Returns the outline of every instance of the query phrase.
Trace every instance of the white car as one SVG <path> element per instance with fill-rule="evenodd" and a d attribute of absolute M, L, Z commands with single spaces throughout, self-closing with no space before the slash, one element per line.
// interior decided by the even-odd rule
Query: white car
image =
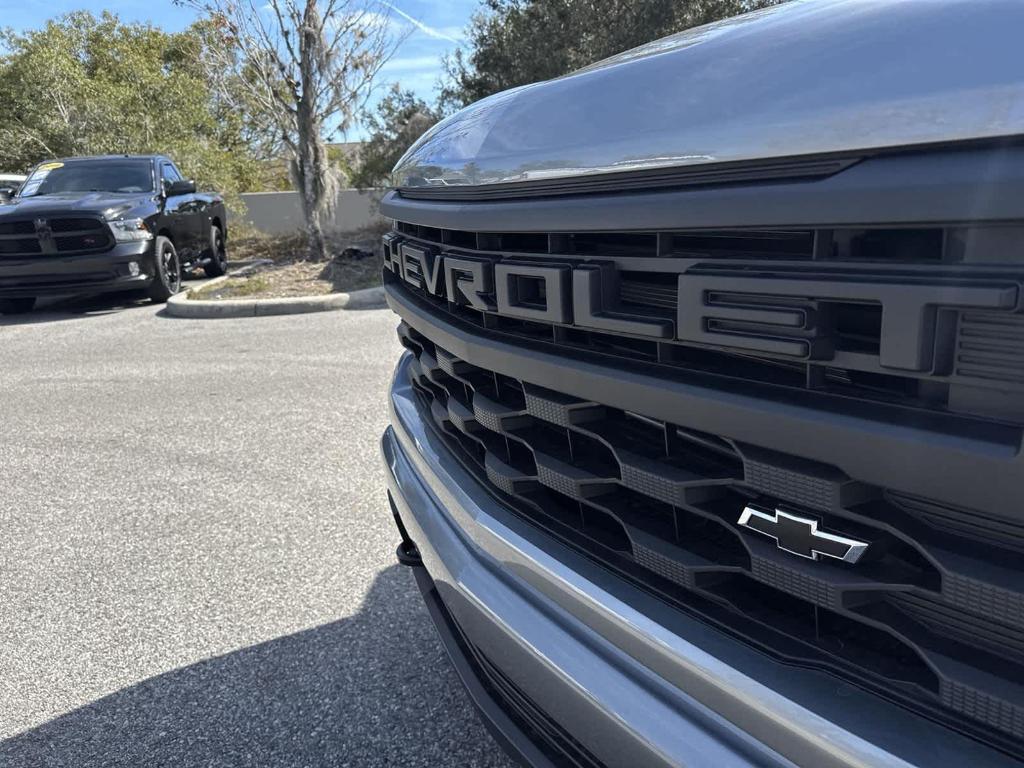
<path fill-rule="evenodd" d="M 0 173 L 0 192 L 8 192 L 5 196 L 0 195 L 0 202 L 4 201 L 3 197 L 13 197 L 27 178 L 24 174 L 14 174 Z"/>

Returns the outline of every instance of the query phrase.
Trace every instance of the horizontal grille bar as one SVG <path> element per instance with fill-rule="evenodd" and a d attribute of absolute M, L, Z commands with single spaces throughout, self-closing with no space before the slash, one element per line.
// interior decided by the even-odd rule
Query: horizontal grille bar
<path fill-rule="evenodd" d="M 889 229 L 729 230 L 598 233 L 491 233 L 438 229 L 400 222 L 385 239 L 385 280 L 459 319 L 489 330 L 636 363 L 711 373 L 774 386 L 1024 425 L 1024 228 L 946 227 Z"/>

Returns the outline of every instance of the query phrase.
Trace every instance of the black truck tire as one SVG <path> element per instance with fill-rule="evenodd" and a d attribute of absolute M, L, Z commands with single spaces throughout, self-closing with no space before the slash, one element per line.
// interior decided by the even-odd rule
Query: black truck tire
<path fill-rule="evenodd" d="M 210 261 L 203 267 L 205 274 L 209 277 L 218 277 L 224 275 L 227 270 L 227 256 L 225 243 L 222 230 L 216 225 L 212 225 L 210 231 Z"/>
<path fill-rule="evenodd" d="M 154 246 L 154 266 L 155 272 L 153 281 L 147 291 L 149 297 L 153 303 L 164 303 L 173 295 L 180 291 L 182 277 L 180 260 L 171 240 L 163 236 L 157 236 Z"/>

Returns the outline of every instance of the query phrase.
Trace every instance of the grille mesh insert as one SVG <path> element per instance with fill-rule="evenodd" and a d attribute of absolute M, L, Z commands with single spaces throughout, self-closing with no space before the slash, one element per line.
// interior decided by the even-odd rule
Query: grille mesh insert
<path fill-rule="evenodd" d="M 115 244 L 107 226 L 101 219 L 77 217 L 59 217 L 61 218 L 23 220 L 10 222 L 0 222 L 0 257 L 22 257 L 100 253 L 110 249 Z"/>
<path fill-rule="evenodd" d="M 952 533 L 920 522 L 927 509 L 910 514 L 891 502 L 884 489 L 871 488 L 827 467 L 669 424 L 503 376 L 462 361 L 403 322 L 398 335 L 411 354 L 410 377 L 430 421 L 469 468 L 513 509 L 629 578 L 789 662 L 827 669 L 1005 750 L 1019 750 L 1024 739 L 1024 674 L 1019 639 L 1023 632 L 1021 581 L 1005 549 L 989 549 L 977 541 L 969 556 L 948 557 Z M 781 503 L 818 519 L 822 527 L 871 542 L 866 556 L 855 565 L 809 561 L 780 551 L 771 540 L 738 527 L 738 514 L 748 502 L 770 507 Z M 972 625 L 984 631 L 984 651 L 969 642 Z"/>

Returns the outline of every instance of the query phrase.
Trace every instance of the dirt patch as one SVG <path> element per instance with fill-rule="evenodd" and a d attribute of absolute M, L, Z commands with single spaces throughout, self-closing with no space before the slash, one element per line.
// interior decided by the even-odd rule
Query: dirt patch
<path fill-rule="evenodd" d="M 381 227 L 354 233 L 330 235 L 328 239 L 331 258 L 323 261 L 311 261 L 307 256 L 305 237 L 300 235 L 273 236 L 255 235 L 230 244 L 229 255 L 232 260 L 265 259 L 272 263 L 246 269 L 244 275 L 234 276 L 210 288 L 193 289 L 189 294 L 190 298 L 210 300 L 240 298 L 281 298 L 322 295 L 340 292 L 347 292 L 380 285 L 383 262 L 379 236 L 387 229 Z"/>

